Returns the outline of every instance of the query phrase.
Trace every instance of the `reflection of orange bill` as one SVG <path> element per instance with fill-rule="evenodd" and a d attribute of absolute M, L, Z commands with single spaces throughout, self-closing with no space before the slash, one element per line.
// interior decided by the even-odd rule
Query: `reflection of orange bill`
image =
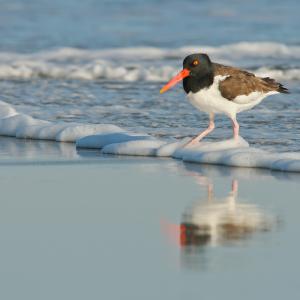
<path fill-rule="evenodd" d="M 164 219 L 161 219 L 160 224 L 161 222 L 161 227 L 163 232 L 173 244 L 180 245 L 180 234 L 181 230 L 179 225 L 172 223 L 169 222 Z"/>
<path fill-rule="evenodd" d="M 161 226 L 162 230 L 164 233 L 172 243 L 178 245 L 176 246 L 181 246 L 196 245 L 199 240 L 197 237 L 198 226 L 193 224 L 187 223 L 183 223 L 179 225 L 172 223 L 169 222 L 162 218 L 161 222 Z"/>

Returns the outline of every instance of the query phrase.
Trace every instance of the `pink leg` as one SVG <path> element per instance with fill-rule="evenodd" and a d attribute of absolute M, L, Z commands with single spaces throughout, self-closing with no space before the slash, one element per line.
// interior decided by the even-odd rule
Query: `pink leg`
<path fill-rule="evenodd" d="M 208 193 L 208 202 L 211 202 L 213 199 L 213 185 L 214 184 L 210 183 L 209 182 L 207 191 Z"/>
<path fill-rule="evenodd" d="M 236 140 L 239 136 L 239 125 L 236 119 L 232 119 L 233 133 L 234 140 L 235 138 Z"/>
<path fill-rule="evenodd" d="M 235 194 L 237 194 L 238 190 L 238 181 L 235 179 L 233 179 L 232 182 L 232 192 Z"/>
<path fill-rule="evenodd" d="M 194 145 L 196 144 L 211 132 L 213 131 L 215 127 L 214 120 L 214 114 L 210 114 L 210 116 L 209 125 L 207 129 L 202 132 L 194 138 L 189 142 L 185 145 Z"/>
<path fill-rule="evenodd" d="M 235 179 L 233 179 L 232 182 L 232 187 L 231 191 L 229 195 L 233 197 L 229 197 L 229 203 L 231 203 L 231 206 L 234 207 L 236 202 L 236 200 L 238 193 L 238 181 Z"/>

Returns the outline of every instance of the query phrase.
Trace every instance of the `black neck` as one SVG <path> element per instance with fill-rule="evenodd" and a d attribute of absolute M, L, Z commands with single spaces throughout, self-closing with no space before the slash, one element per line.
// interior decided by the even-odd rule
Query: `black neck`
<path fill-rule="evenodd" d="M 183 87 L 185 91 L 187 94 L 191 91 L 193 93 L 195 93 L 199 91 L 204 88 L 207 88 L 213 84 L 214 78 L 213 72 L 209 72 L 209 73 L 203 76 L 189 76 L 183 79 Z"/>

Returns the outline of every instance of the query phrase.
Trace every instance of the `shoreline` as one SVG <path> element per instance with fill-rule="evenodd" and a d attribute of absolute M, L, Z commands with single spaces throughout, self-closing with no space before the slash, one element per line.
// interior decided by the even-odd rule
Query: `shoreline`
<path fill-rule="evenodd" d="M 129 161 L 133 163 L 142 163 L 146 161 L 162 161 L 169 160 L 170 162 L 174 161 L 177 163 L 188 163 L 196 165 L 200 168 L 205 167 L 224 168 L 230 170 L 234 169 L 263 171 L 280 174 L 282 173 L 293 174 L 297 177 L 298 171 L 283 171 L 278 168 L 272 169 L 265 167 L 237 166 L 232 165 L 220 162 L 206 161 L 205 152 L 200 154 L 189 149 L 186 152 L 191 154 L 192 159 L 185 159 L 165 156 L 143 155 L 131 155 L 103 153 L 101 149 L 91 148 L 77 148 L 74 143 L 66 142 L 58 142 L 45 140 L 23 139 L 19 139 L 12 137 L 6 137 L 0 136 L 0 165 L 5 165 L 56 164 L 91 164 L 101 162 L 115 162 Z M 226 149 L 222 151 L 217 151 L 207 152 L 207 155 L 214 155 L 219 152 L 221 156 L 226 154 Z M 193 156 L 197 157 L 193 160 Z M 213 145 L 218 143 L 211 143 Z"/>

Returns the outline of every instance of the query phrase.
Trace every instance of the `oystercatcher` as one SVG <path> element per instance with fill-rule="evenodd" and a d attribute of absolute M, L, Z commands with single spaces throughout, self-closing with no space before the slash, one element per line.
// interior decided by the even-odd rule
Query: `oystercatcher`
<path fill-rule="evenodd" d="M 208 192 L 207 201 L 199 201 L 195 202 L 186 209 L 182 216 L 182 221 L 180 227 L 180 246 L 200 246 L 209 245 L 216 246 L 245 240 L 256 232 L 263 232 L 270 231 L 276 223 L 276 218 L 267 214 L 256 205 L 242 201 L 240 204 L 238 201 L 238 181 L 233 179 L 231 192 L 225 198 L 215 198 L 213 194 L 213 184 L 208 185 Z"/>
<path fill-rule="evenodd" d="M 209 114 L 209 127 L 191 140 L 188 145 L 196 144 L 208 134 L 213 131 L 215 127 L 214 120 L 214 115 L 218 113 L 227 115 L 231 119 L 233 128 L 233 137 L 238 139 L 239 133 L 239 125 L 236 118 L 237 113 L 250 109 L 257 105 L 267 96 L 279 93 L 288 93 L 288 90 L 283 85 L 268 77 L 262 78 L 256 76 L 250 72 L 233 67 L 227 66 L 212 62 L 207 54 L 198 53 L 189 55 L 183 60 L 183 70 L 170 80 L 159 92 L 163 93 L 182 80 L 184 89 L 190 102 L 198 109 Z"/>

